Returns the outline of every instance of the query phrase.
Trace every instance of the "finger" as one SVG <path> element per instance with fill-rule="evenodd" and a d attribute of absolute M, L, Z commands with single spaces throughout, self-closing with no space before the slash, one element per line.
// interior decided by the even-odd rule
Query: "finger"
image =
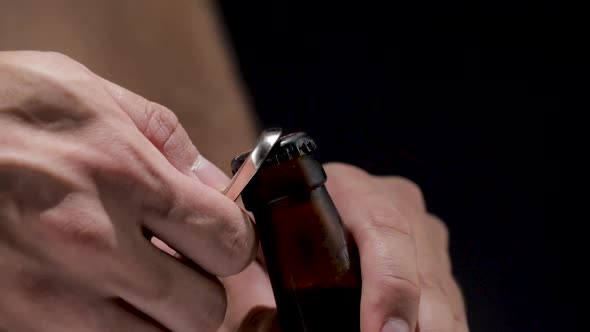
<path fill-rule="evenodd" d="M 435 330 L 440 331 L 457 331 L 460 325 L 466 326 L 465 313 L 460 291 L 452 276 L 451 266 L 448 248 L 448 231 L 444 223 L 433 215 L 426 213 L 421 192 L 418 186 L 402 178 L 396 177 L 380 177 L 376 179 L 391 196 L 397 197 L 398 201 L 407 203 L 402 204 L 405 215 L 412 215 L 414 235 L 415 239 L 420 280 L 421 293 L 419 314 L 420 330 L 425 331 Z"/>
<path fill-rule="evenodd" d="M 467 317 L 464 304 L 462 293 L 457 283 L 453 279 L 448 288 L 452 301 L 455 301 L 454 307 L 458 308 L 458 315 L 455 311 L 454 317 L 455 327 L 453 331 L 463 332 L 467 332 L 469 330 L 468 325 Z"/>
<path fill-rule="evenodd" d="M 272 308 L 264 307 L 256 307 L 251 310 L 248 315 L 244 320 L 242 325 L 238 328 L 237 332 L 281 332 L 280 328 L 277 314 L 276 309 Z"/>
<path fill-rule="evenodd" d="M 228 306 L 224 322 L 219 332 L 252 331 L 269 332 L 275 323 L 276 315 L 275 304 L 270 281 L 266 272 L 257 262 L 253 262 L 245 270 L 234 276 L 226 278 L 222 278 L 221 281 L 225 288 L 228 300 Z"/>
<path fill-rule="evenodd" d="M 249 218 L 236 204 L 221 193 L 212 189 L 196 179 L 181 174 L 139 133 L 132 133 L 125 137 L 129 141 L 119 154 L 125 153 L 121 162 L 95 172 L 97 192 L 109 213 L 114 216 L 119 216 L 114 224 L 118 226 L 129 225 L 139 228 L 143 228 L 163 241 L 169 246 L 211 273 L 218 276 L 229 275 L 240 271 L 253 259 L 257 246 L 254 227 Z"/>
<path fill-rule="evenodd" d="M 236 204 L 218 192 L 230 181 L 221 170 L 200 155 L 173 113 L 167 109 L 125 89 L 99 77 L 105 88 L 122 109 L 128 114 L 139 131 L 180 171 L 191 176 L 197 176 L 207 187 L 185 178 L 179 177 L 162 165 L 157 156 L 151 155 L 146 157 L 149 166 L 154 166 L 164 186 L 168 188 L 168 196 L 161 199 L 172 202 L 164 208 L 154 209 L 149 203 L 143 223 L 146 228 L 175 250 L 215 275 L 224 276 L 239 272 L 253 259 L 257 245 L 254 228 L 248 216 L 242 212 Z M 219 190 L 210 190 L 208 186 Z"/>
<path fill-rule="evenodd" d="M 417 257 L 420 280 L 421 293 L 419 313 L 419 325 L 420 331 L 428 331 L 435 330 L 443 332 L 451 332 L 455 331 L 455 318 L 459 310 L 453 302 L 450 296 L 446 281 L 450 278 L 450 269 L 448 261 L 442 256 L 448 256 L 447 242 L 447 231 L 442 222 L 431 217 L 424 213 L 422 218 L 417 218 L 414 227 L 414 234 L 416 242 Z M 391 191 L 396 190 L 391 186 L 387 188 Z"/>
<path fill-rule="evenodd" d="M 439 286 L 422 283 L 421 293 L 419 315 L 419 331 L 424 332 L 431 331 L 454 332 L 455 321 L 454 321 L 452 309 L 447 296 L 441 287 Z"/>
<path fill-rule="evenodd" d="M 189 139 L 188 135 L 179 122 L 175 114 L 165 107 L 149 100 L 111 82 L 101 78 L 100 81 L 115 101 L 128 115 L 137 127 L 151 143 L 159 149 L 173 165 L 179 169 L 179 170 L 187 175 L 192 164 L 197 158 L 198 152 L 196 148 Z"/>
<path fill-rule="evenodd" d="M 143 217 L 143 226 L 177 252 L 191 260 L 209 272 L 217 276 L 227 276 L 238 272 L 245 268 L 255 257 L 257 249 L 257 239 L 253 224 L 246 213 L 230 200 L 226 198 L 220 193 L 203 186 L 187 183 L 178 182 L 174 184 L 176 192 L 185 194 L 176 197 L 171 207 L 161 211 L 145 210 Z"/>
<path fill-rule="evenodd" d="M 103 303 L 91 305 L 88 311 L 92 311 L 95 318 L 91 324 L 96 326 L 96 331 L 113 332 L 126 332 L 130 331 L 147 332 L 171 332 L 166 328 L 151 318 L 120 299 L 108 299 Z M 87 319 L 79 328 L 83 330 L 87 329 L 90 324 Z"/>
<path fill-rule="evenodd" d="M 469 328 L 467 323 L 465 322 L 456 322 L 454 331 L 457 332 L 469 332 Z"/>
<path fill-rule="evenodd" d="M 220 279 L 226 292 L 226 296 L 228 300 L 228 304 L 224 321 L 218 332 L 233 332 L 237 331 L 244 332 L 250 331 L 263 332 L 278 331 L 278 321 L 276 313 L 274 298 L 269 278 L 262 265 L 256 261 L 252 263 L 245 269 L 236 275 Z M 182 258 L 181 256 L 156 237 L 152 237 L 151 241 L 156 247 L 170 255 L 177 258 Z"/>
<path fill-rule="evenodd" d="M 442 280 L 442 284 L 449 299 L 456 320 L 466 321 L 465 307 L 462 293 L 457 282 L 453 276 L 453 274 L 448 245 L 449 245 L 449 239 L 448 230 L 444 222 L 435 216 L 429 214 L 426 217 L 424 222 L 427 232 L 430 234 L 429 239 L 430 246 L 439 249 L 432 252 L 433 256 L 438 254 L 435 259 L 440 265 L 439 267 Z"/>
<path fill-rule="evenodd" d="M 169 109 L 102 78 L 98 77 L 107 91 L 115 101 L 127 114 L 138 129 L 166 158 L 173 166 L 186 175 L 195 175 L 206 184 L 218 190 L 223 189 L 229 180 L 225 174 L 201 155 L 190 139 L 189 135 L 180 123 L 176 115 Z"/>
<path fill-rule="evenodd" d="M 273 326 L 277 325 L 275 321 L 276 315 L 276 311 L 270 281 L 267 274 L 259 263 L 253 262 L 243 271 L 236 275 L 220 279 L 225 290 L 228 304 L 224 321 L 222 325 L 217 332 L 254 331 L 265 332 L 274 331 Z M 166 253 L 186 263 L 190 263 L 183 257 L 156 237 L 152 237 L 151 241 L 154 246 Z"/>
<path fill-rule="evenodd" d="M 255 257 L 257 242 L 253 224 L 233 202 L 195 180 L 189 181 L 174 179 L 170 176 L 164 176 L 164 182 L 170 183 L 175 191 L 167 193 L 160 193 L 156 200 L 170 200 L 171 196 L 173 201 L 162 205 L 163 211 L 159 211 L 150 206 L 138 208 L 145 210 L 139 216 L 136 210 L 127 206 L 134 203 L 129 199 L 126 204 L 119 203 L 126 200 L 128 192 L 114 189 L 101 182 L 101 191 L 108 192 L 99 203 L 92 196 L 84 193 L 69 195 L 63 199 L 58 207 L 44 212 L 40 223 L 34 225 L 65 249 L 63 253 L 53 250 L 46 252 L 71 271 L 95 279 L 88 271 L 94 271 L 96 267 L 88 260 L 82 259 L 96 253 L 107 253 L 113 248 L 123 247 L 128 239 L 134 234 L 142 240 L 141 225 L 130 221 L 137 220 L 145 223 L 148 230 L 171 247 L 210 273 L 220 276 L 230 275 L 243 269 Z M 73 245 L 80 249 L 72 251 L 64 247 Z M 81 264 L 70 264 L 80 260 Z"/>
<path fill-rule="evenodd" d="M 13 271 L 11 278 L 18 275 L 22 278 L 15 283 L 12 279 L 13 288 L 4 293 L 0 305 L 0 331 L 84 331 L 107 332 L 139 331 L 144 332 L 158 332 L 169 331 L 145 315 L 127 305 L 123 306 L 120 301 L 105 298 L 100 294 L 89 290 L 86 286 L 72 280 L 60 278 L 56 275 L 31 271 Z"/>
<path fill-rule="evenodd" d="M 396 331 L 403 332 L 414 331 L 418 315 L 419 297 L 418 278 L 414 242 L 410 225 L 406 217 L 400 213 L 395 201 L 385 194 L 374 184 L 369 175 L 359 169 L 335 164 L 326 166 L 328 177 L 327 185 L 344 222 L 354 237 L 359 249 L 363 281 L 361 305 L 361 331 Z"/>
<path fill-rule="evenodd" d="M 172 331 L 192 331 L 198 328 L 203 331 L 216 331 L 222 322 L 224 317 L 226 306 L 226 298 L 224 290 L 218 280 L 203 273 L 196 273 L 194 269 L 182 263 L 143 239 L 138 239 L 132 254 L 128 253 L 122 256 L 111 269 L 111 273 L 105 291 L 120 298 Z"/>
<path fill-rule="evenodd" d="M 459 306 L 454 299 L 462 297 L 457 284 L 453 281 L 448 281 L 442 280 L 438 286 L 430 282 L 422 283 L 422 293 L 420 301 L 419 324 L 419 332 L 437 331 L 468 332 L 468 327 L 465 313 L 462 303 Z"/>

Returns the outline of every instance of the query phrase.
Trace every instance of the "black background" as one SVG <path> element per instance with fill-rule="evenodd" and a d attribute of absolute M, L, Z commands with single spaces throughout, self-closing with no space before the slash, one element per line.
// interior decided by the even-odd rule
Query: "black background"
<path fill-rule="evenodd" d="M 577 263 L 565 247 L 568 242 L 574 242 L 569 225 L 581 217 L 570 218 L 558 205 L 565 201 L 574 206 L 576 199 L 566 184 L 580 179 L 572 175 L 575 165 L 569 158 L 582 152 L 583 122 L 573 117 L 587 110 L 573 98 L 586 93 L 587 54 L 581 52 L 588 41 L 578 20 L 564 17 L 563 4 L 550 1 L 462 1 L 414 2 L 410 4 L 358 2 L 354 4 L 326 3 L 268 4 L 226 0 L 221 3 L 225 21 L 241 72 L 263 125 L 306 131 L 318 142 L 323 161 L 345 161 L 377 174 L 397 174 L 410 178 L 422 187 L 429 209 L 447 222 L 451 236 L 451 249 L 455 274 L 465 293 L 471 331 L 566 331 L 577 317 L 573 303 L 562 299 L 561 294 L 576 294 L 577 285 L 569 277 Z"/>

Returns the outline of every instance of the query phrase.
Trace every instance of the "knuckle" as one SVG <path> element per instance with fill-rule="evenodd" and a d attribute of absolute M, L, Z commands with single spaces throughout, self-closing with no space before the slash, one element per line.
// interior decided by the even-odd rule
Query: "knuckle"
<path fill-rule="evenodd" d="M 376 282 L 381 288 L 394 290 L 397 289 L 404 289 L 419 294 L 420 286 L 418 270 L 413 262 L 414 259 L 412 254 L 406 255 L 391 255 L 391 251 L 384 247 L 380 252 L 376 252 L 376 255 L 379 256 L 379 266 L 375 267 Z"/>
<path fill-rule="evenodd" d="M 348 177 L 353 176 L 357 177 L 362 176 L 366 176 L 369 174 L 365 170 L 353 165 L 340 162 L 331 162 L 324 164 L 324 168 L 329 175 L 339 177 Z"/>
<path fill-rule="evenodd" d="M 60 52 L 54 51 L 42 51 L 38 53 L 40 54 L 40 55 L 48 60 L 57 61 L 74 61 L 72 58 Z"/>
<path fill-rule="evenodd" d="M 224 288 L 219 285 L 218 288 L 219 296 L 217 296 L 208 303 L 206 311 L 200 314 L 204 314 L 204 321 L 206 322 L 204 328 L 207 331 L 217 331 L 224 321 L 228 304 L 227 303 L 227 299 Z"/>
<path fill-rule="evenodd" d="M 189 331 L 198 325 L 200 331 L 217 331 L 224 321 L 228 305 L 226 293 L 221 283 L 217 280 L 211 280 L 206 289 L 192 287 L 181 289 L 173 286 L 173 279 L 169 278 L 166 283 L 160 289 L 161 293 L 153 293 L 152 298 L 148 298 L 147 301 L 158 301 L 153 303 L 164 303 L 176 307 L 178 311 L 178 315 L 179 323 L 182 322 L 183 327 L 177 330 Z M 190 306 L 177 307 L 181 303 L 194 303 Z"/>
<path fill-rule="evenodd" d="M 394 190 L 407 200 L 422 210 L 425 210 L 425 202 L 424 195 L 421 189 L 418 184 L 408 178 L 396 176 L 389 176 L 385 177 L 384 181 L 388 187 Z"/>
<path fill-rule="evenodd" d="M 77 210 L 61 211 L 57 208 L 43 213 L 41 213 L 39 221 L 43 228 L 50 234 L 58 238 L 62 243 L 66 243 L 72 245 L 78 245 L 82 247 L 107 250 L 112 249 L 115 245 L 111 240 L 113 231 L 109 225 L 101 220 L 86 213 Z"/>
<path fill-rule="evenodd" d="M 180 126 L 179 120 L 178 119 L 174 112 L 163 106 L 154 102 L 147 102 L 146 107 L 147 120 L 146 125 L 143 131 L 144 135 L 151 141 L 154 146 L 160 150 L 162 150 L 174 133 Z"/>
<path fill-rule="evenodd" d="M 31 54 L 24 54 L 24 62 L 18 63 L 12 84 L 20 84 L 25 86 L 9 101 L 14 104 L 9 113 L 25 123 L 38 127 L 55 130 L 72 128 L 84 120 L 91 118 L 95 115 L 88 103 L 80 92 L 91 88 L 94 83 L 87 71 L 82 70 L 83 66 L 58 53 L 51 53 L 38 52 Z"/>
<path fill-rule="evenodd" d="M 434 291 L 440 292 L 446 295 L 445 289 L 443 283 L 443 281 L 439 278 L 431 274 L 423 274 L 421 275 L 420 276 L 420 286 L 422 289 L 426 289 Z"/>
<path fill-rule="evenodd" d="M 59 52 L 53 51 L 42 51 L 40 52 L 42 60 L 53 65 L 48 67 L 54 68 L 55 77 L 58 78 L 63 77 L 68 78 L 68 76 L 63 76 L 64 71 L 64 67 L 68 69 L 66 72 L 70 73 L 83 74 L 82 78 L 88 79 L 90 76 L 90 70 L 85 66 L 81 63 L 73 58 L 65 54 Z M 73 71 L 70 69 L 74 69 Z"/>
<path fill-rule="evenodd" d="M 410 225 L 407 219 L 391 200 L 383 200 L 382 197 L 375 197 L 373 200 L 373 195 L 365 195 L 362 206 L 365 206 L 367 213 L 366 222 L 363 230 L 367 235 L 374 234 L 381 236 L 389 236 L 394 235 L 411 236 L 412 233 Z"/>
<path fill-rule="evenodd" d="M 142 266 L 138 274 L 144 277 L 140 278 L 136 278 L 130 279 L 128 275 L 119 275 L 117 285 L 133 294 L 138 295 L 143 299 L 152 303 L 169 303 L 174 300 L 173 286 L 170 281 L 175 279 L 170 270 L 161 267 L 149 266 Z M 128 268 L 124 270 L 128 271 Z"/>
<path fill-rule="evenodd" d="M 55 295 L 55 288 L 50 278 L 42 273 L 41 271 L 36 271 L 32 269 L 23 267 L 17 271 L 17 282 L 19 290 L 20 290 L 25 298 L 30 299 L 38 299 L 48 298 Z"/>
<path fill-rule="evenodd" d="M 37 119 L 42 119 L 46 122 L 58 120 L 77 120 L 76 122 L 87 117 L 92 113 L 84 106 L 84 102 L 78 92 L 73 89 L 74 86 L 81 86 L 86 83 L 81 79 L 61 77 L 46 77 L 42 78 L 52 94 L 52 98 L 48 98 L 44 93 L 39 93 L 35 96 L 40 105 L 45 106 L 32 111 L 42 111 L 44 115 L 38 114 L 34 116 Z M 72 80 L 78 80 L 73 85 Z"/>
<path fill-rule="evenodd" d="M 467 320 L 465 309 L 465 300 L 458 284 L 453 281 L 450 288 L 450 294 L 454 309 L 453 312 L 454 319 L 457 324 L 466 324 Z"/>
<path fill-rule="evenodd" d="M 353 165 L 341 162 L 328 162 L 324 164 L 324 167 L 338 171 L 358 171 L 356 170 L 362 171 L 361 169 Z"/>
<path fill-rule="evenodd" d="M 91 81 L 90 71 L 84 65 L 65 54 L 53 51 L 44 51 L 39 53 L 36 71 L 47 75 L 52 79 L 56 81 L 78 83 Z"/>
<path fill-rule="evenodd" d="M 222 271 L 229 275 L 239 271 L 246 267 L 256 254 L 256 242 L 252 235 L 253 231 L 252 226 L 246 221 L 241 221 L 245 218 L 236 216 L 237 217 L 228 219 L 224 222 L 219 224 L 220 230 L 218 233 L 221 239 L 221 245 L 226 256 L 226 261 L 230 263 L 226 267 L 227 271 Z"/>
<path fill-rule="evenodd" d="M 419 317 L 420 331 L 443 332 L 447 332 L 454 331 L 455 320 L 452 306 L 444 292 L 437 288 L 435 289 L 423 288 L 420 303 L 420 309 Z"/>
<path fill-rule="evenodd" d="M 443 248 L 447 248 L 449 241 L 449 236 L 450 238 L 448 226 L 444 222 L 443 220 L 433 215 L 429 214 L 426 219 L 426 226 L 429 231 Z"/>
<path fill-rule="evenodd" d="M 163 269 L 153 274 L 152 275 L 150 282 L 145 284 L 140 291 L 145 295 L 145 297 L 154 303 L 169 303 L 174 300 L 175 295 L 171 283 L 173 277 L 169 271 Z"/>
<path fill-rule="evenodd" d="M 18 121 L 18 125 L 28 125 L 36 129 L 55 131 L 71 129 L 79 129 L 81 124 L 85 124 L 90 119 L 95 116 L 94 110 L 80 92 L 86 88 L 91 83 L 90 76 L 81 70 L 72 70 L 63 62 L 76 63 L 63 54 L 52 52 L 22 52 L 23 57 L 14 75 L 9 75 L 12 84 L 18 87 L 9 102 L 11 105 L 6 113 Z M 70 151 L 60 156 L 77 157 L 78 151 Z M 66 146 L 62 146 L 59 150 L 64 151 Z M 68 144 L 67 147 L 72 147 L 76 144 Z M 0 87 L 1 96 L 4 88 Z M 15 133 L 19 131 L 17 126 Z M 0 81 L 0 86 L 4 85 Z"/>
<path fill-rule="evenodd" d="M 390 300 L 388 297 L 392 294 L 399 294 L 399 298 L 403 298 L 410 303 L 418 303 L 421 295 L 421 289 L 411 277 L 405 276 L 398 274 L 388 273 L 390 274 L 382 274 L 379 281 L 376 284 L 376 288 L 380 290 L 380 294 L 384 297 L 383 301 L 389 304 Z"/>

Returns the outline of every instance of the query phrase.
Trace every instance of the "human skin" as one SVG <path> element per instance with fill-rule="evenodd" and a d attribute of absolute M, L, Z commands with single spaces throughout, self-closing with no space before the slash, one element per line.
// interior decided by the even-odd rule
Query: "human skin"
<path fill-rule="evenodd" d="M 165 328 L 176 331 L 192 330 L 197 325 L 203 330 L 213 330 L 224 321 L 222 329 L 264 329 L 273 324 L 272 296 L 264 270 L 254 262 L 246 271 L 229 278 L 250 263 L 256 248 L 253 226 L 236 205 L 218 192 L 228 181 L 222 172 L 201 156 L 172 112 L 165 108 L 97 76 L 77 62 L 61 54 L 36 52 L 1 52 L 0 57 L 1 86 L 0 95 L 0 124 L 3 150 L 0 156 L 0 176 L 2 187 L 3 264 L 8 272 L 2 284 L 5 288 L 1 323 L 11 329 L 33 330 L 50 325 L 83 329 L 127 329 L 134 323 L 136 329 Z M 361 320 L 362 331 L 467 330 L 464 308 L 459 288 L 453 278 L 447 247 L 447 234 L 443 224 L 427 212 L 418 188 L 406 179 L 374 176 L 350 165 L 326 165 L 329 180 L 327 185 L 343 218 L 359 247 L 363 280 Z M 153 245 L 146 233 L 155 235 L 176 251 L 166 254 Z M 73 303 L 81 312 L 70 313 Z M 40 319 L 26 320 L 32 314 Z M 220 285 L 213 276 L 222 277 Z"/>
<path fill-rule="evenodd" d="M 0 0 L 0 50 L 31 50 L 54 51 L 64 54 L 83 64 L 96 74 L 152 101 L 165 106 L 173 111 L 203 155 L 229 175 L 231 158 L 253 147 L 259 129 L 237 67 L 234 63 L 233 51 L 224 33 L 223 21 L 219 17 L 216 2 L 205 0 L 52 0 Z"/>
<path fill-rule="evenodd" d="M 328 177 L 327 187 L 346 227 L 350 230 L 359 249 L 363 282 L 361 300 L 361 331 L 405 332 L 410 331 L 420 331 L 463 332 L 468 331 L 467 319 L 461 291 L 452 273 L 452 267 L 448 249 L 449 235 L 445 224 L 438 218 L 427 211 L 421 191 L 418 186 L 407 179 L 395 176 L 376 176 L 351 165 L 330 162 L 324 166 Z M 234 331 L 255 332 L 278 331 L 275 307 L 269 280 L 264 268 L 259 263 L 254 263 L 237 276 L 222 279 L 230 299 L 227 316 L 221 331 L 226 332 Z"/>
<path fill-rule="evenodd" d="M 163 117 L 164 121 L 174 122 L 178 118 L 202 154 L 227 173 L 230 158 L 252 147 L 256 131 L 246 98 L 231 62 L 231 50 L 225 46 L 218 20 L 208 1 L 144 1 L 124 0 L 85 1 L 73 0 L 44 1 L 38 0 L 0 1 L 0 48 L 57 50 L 73 57 L 101 76 L 171 108 L 175 114 Z M 376 177 L 349 166 L 338 172 L 342 165 L 328 165 L 329 187 L 347 225 L 355 233 L 361 223 L 372 229 L 372 219 L 382 219 L 381 235 L 371 235 L 383 241 L 374 241 L 381 249 L 372 247 L 371 240 L 361 251 L 397 250 L 388 254 L 364 255 L 363 275 L 378 281 L 383 279 L 384 287 L 363 289 L 363 325 L 377 331 L 384 320 L 400 318 L 420 327 L 421 331 L 461 331 L 466 328 L 464 310 L 457 285 L 451 274 L 444 224 L 427 213 L 417 187 L 406 180 L 392 177 Z M 69 323 L 77 330 L 138 330 L 136 323 L 147 331 L 156 330 L 158 319 L 151 319 L 113 297 L 88 304 L 88 295 L 72 286 L 77 283 L 63 281 L 53 285 L 49 278 L 38 278 L 24 267 L 20 279 L 30 290 L 27 297 L 19 297 L 16 301 L 0 300 L 0 307 L 23 308 L 30 304 L 28 300 L 39 305 L 45 304 L 44 312 L 27 311 L 22 323 L 30 323 L 30 317 L 52 316 L 57 330 L 67 329 Z M 273 319 L 273 300 L 265 272 L 256 262 L 241 273 L 221 280 L 226 292 L 228 309 L 222 329 L 234 332 L 241 324 L 243 329 L 264 329 Z M 383 274 L 413 276 L 403 271 L 417 269 L 418 283 L 414 290 L 400 281 L 395 286 L 387 287 L 389 276 L 375 277 L 378 266 L 390 266 Z M 387 206 L 395 210 L 412 208 L 421 212 L 403 220 L 379 217 L 393 213 L 376 211 L 376 218 L 371 217 L 372 204 Z M 9 260 L 23 255 L 8 254 L 7 235 L 2 236 L 0 261 L 8 268 L 23 265 L 26 260 Z M 228 179 L 214 170 L 197 180 L 219 190 L 227 183 Z M 145 99 L 111 84 L 105 86 L 113 96 L 127 95 L 128 105 L 141 104 Z M 191 326 L 203 326 L 202 330 L 218 325 L 225 303 L 220 303 L 206 314 L 216 318 L 208 324 L 190 321 Z M 182 173 L 193 179 L 190 153 L 168 161 L 184 169 Z M 367 191 L 377 201 L 351 212 L 345 202 L 362 200 Z M 188 271 L 212 280 L 211 289 L 223 290 L 215 278 L 188 261 Z M 400 223 L 410 225 L 413 233 L 397 237 L 393 230 Z M 356 180 L 366 192 L 343 187 L 348 180 L 341 172 Z M 414 242 L 415 256 L 411 252 L 399 259 L 399 248 L 411 248 L 404 242 Z M 41 252 L 49 251 L 38 243 L 39 238 L 22 232 Z M 14 182 L 15 178 L 31 177 L 31 173 L 18 174 L 8 172 L 4 178 Z M 195 318 L 201 316 L 200 307 L 191 303 Z M 118 203 L 129 199 L 128 195 L 119 194 L 114 196 Z M 75 325 L 78 314 L 84 316 L 86 324 Z M 197 194 L 192 186 L 189 192 L 176 187 L 189 197 Z M 7 324 L 0 308 L 0 330 Z M 380 303 L 379 294 L 385 299 L 374 311 L 369 303 Z M 30 192 L 44 192 L 39 187 L 22 194 L 31 199 Z M 409 302 L 406 314 L 395 308 Z M 62 249 L 66 252 L 79 250 L 62 243 Z M 223 302 L 218 295 L 202 301 Z M 50 179 L 47 187 L 59 188 L 59 184 Z M 397 266 L 386 261 L 396 259 L 405 264 Z M 64 298 L 58 301 L 50 294 L 63 294 Z M 213 170 L 206 160 L 199 164 Z M 177 313 L 169 318 L 184 320 Z M 176 282 L 173 277 L 168 276 L 168 282 Z M 161 284 L 160 290 L 172 287 Z M 402 297 L 407 300 L 386 301 Z M 191 238 L 191 245 L 195 245 L 197 239 Z M 448 323 L 451 316 L 456 325 Z M 413 229 L 425 229 L 421 234 Z M 144 244 L 143 238 L 134 241 Z M 93 261 L 86 256 L 84 262 Z M 416 303 L 416 292 L 420 294 Z"/>
<path fill-rule="evenodd" d="M 175 331 L 192 331 L 197 325 L 204 331 L 215 331 L 224 318 L 226 306 L 224 289 L 216 277 L 232 275 L 243 269 L 255 256 L 257 246 L 253 224 L 237 205 L 215 189 L 225 175 L 199 154 L 173 112 L 95 75 L 81 64 L 61 54 L 40 52 L 0 52 L 0 267 L 3 272 L 0 277 L 0 330 L 19 331 L 150 331 L 165 328 Z M 150 243 L 152 234 L 180 253 L 189 263 L 167 254 Z"/>

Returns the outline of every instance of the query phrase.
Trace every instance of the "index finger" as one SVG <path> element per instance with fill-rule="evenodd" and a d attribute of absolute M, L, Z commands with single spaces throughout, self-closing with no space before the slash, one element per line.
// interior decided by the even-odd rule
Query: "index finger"
<path fill-rule="evenodd" d="M 209 186 L 219 190 L 223 189 L 229 180 L 225 174 L 217 167 L 203 157 L 192 142 L 188 134 L 177 118 L 174 112 L 164 106 L 149 100 L 103 78 L 96 76 L 113 99 L 129 117 L 138 129 L 166 158 L 175 168 L 186 175 L 192 176 L 196 175 L 200 180 Z"/>
<path fill-rule="evenodd" d="M 327 186 L 340 213 L 344 223 L 352 234 L 357 244 L 360 254 L 363 285 L 361 303 L 361 331 L 402 332 L 414 331 L 417 325 L 420 292 L 413 232 L 407 216 L 400 211 L 394 198 L 382 191 L 380 186 L 376 186 L 370 175 L 352 166 L 326 165 L 328 176 Z"/>
<path fill-rule="evenodd" d="M 156 149 L 146 146 L 140 150 L 145 154 L 145 162 L 151 164 L 149 168 L 159 179 L 158 195 L 166 198 L 156 200 L 169 202 L 155 208 L 153 201 L 145 202 L 141 223 L 144 228 L 171 247 L 209 272 L 218 276 L 232 274 L 240 271 L 251 261 L 257 245 L 254 228 L 247 215 L 233 202 L 217 191 L 222 188 L 229 182 L 229 178 L 216 166 L 201 156 L 172 111 L 126 89 L 95 75 L 119 107 L 123 117 L 127 116 L 143 136 L 138 138 L 145 141 L 140 144 L 152 144 Z"/>

